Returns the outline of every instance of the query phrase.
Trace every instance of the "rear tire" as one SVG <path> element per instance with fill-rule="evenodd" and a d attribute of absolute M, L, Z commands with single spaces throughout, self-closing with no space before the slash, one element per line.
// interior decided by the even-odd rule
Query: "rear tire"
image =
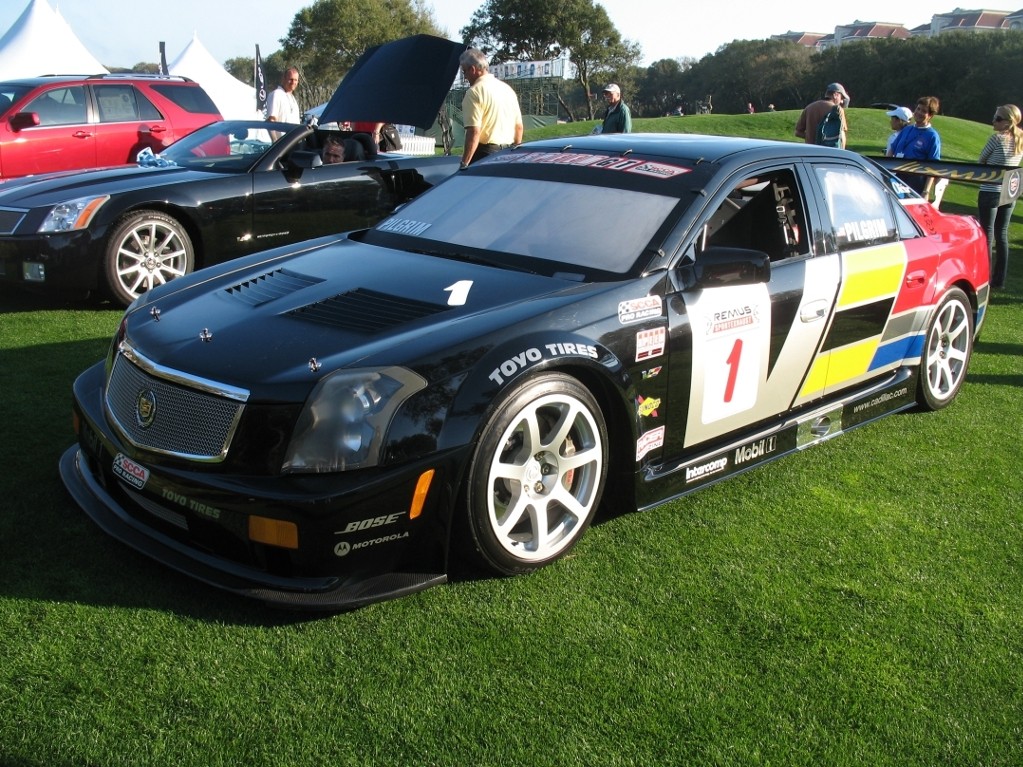
<path fill-rule="evenodd" d="M 562 557 L 576 543 L 590 523 L 599 504 L 607 470 L 608 451 L 606 425 L 594 397 L 575 379 L 557 372 L 530 379 L 509 393 L 493 412 L 483 430 L 470 466 L 465 510 L 467 528 L 478 559 L 493 571 L 509 575 L 533 571 Z"/>
<path fill-rule="evenodd" d="M 187 231 L 177 220 L 159 211 L 143 210 L 128 214 L 116 225 L 107 243 L 103 267 L 103 275 L 106 289 L 113 301 L 125 306 L 146 291 L 192 272 L 195 264 L 194 249 Z"/>
<path fill-rule="evenodd" d="M 965 293 L 957 288 L 953 288 L 944 295 L 934 311 L 928 323 L 920 366 L 917 400 L 920 405 L 929 410 L 938 410 L 950 404 L 957 395 L 965 379 L 973 347 L 974 337 L 973 309 Z"/>

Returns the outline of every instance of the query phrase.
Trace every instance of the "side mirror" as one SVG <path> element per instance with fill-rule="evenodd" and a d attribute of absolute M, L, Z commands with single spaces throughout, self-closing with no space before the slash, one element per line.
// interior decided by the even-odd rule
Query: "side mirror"
<path fill-rule="evenodd" d="M 699 254 L 694 262 L 686 263 L 677 270 L 683 291 L 688 291 L 735 285 L 749 285 L 769 282 L 771 273 L 769 256 L 761 251 L 742 248 L 712 246 Z"/>
<path fill-rule="evenodd" d="M 323 164 L 322 159 L 317 152 L 312 150 L 296 149 L 290 153 L 286 161 L 286 165 L 283 170 L 284 175 L 287 181 L 293 184 L 299 182 L 305 170 L 322 166 Z"/>
<path fill-rule="evenodd" d="M 19 112 L 10 118 L 10 124 L 13 131 L 17 132 L 29 127 L 39 126 L 40 122 L 38 114 L 34 112 Z"/>

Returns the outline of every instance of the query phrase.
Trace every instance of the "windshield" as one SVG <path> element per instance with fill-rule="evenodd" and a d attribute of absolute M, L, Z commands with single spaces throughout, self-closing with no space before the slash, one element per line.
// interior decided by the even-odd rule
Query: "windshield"
<path fill-rule="evenodd" d="M 167 164 L 217 171 L 234 172 L 246 172 L 259 157 L 267 151 L 278 137 L 299 126 L 280 124 L 281 130 L 268 131 L 266 123 L 257 121 L 249 122 L 230 121 L 213 123 L 190 134 L 161 152 L 159 156 Z"/>
<path fill-rule="evenodd" d="M 413 237 L 418 242 L 410 247 L 448 252 L 450 245 L 487 251 L 489 255 L 501 254 L 510 266 L 517 266 L 514 256 L 547 261 L 578 268 L 571 270 L 586 273 L 596 270 L 621 274 L 628 272 L 680 201 L 677 196 L 591 184 L 577 184 L 531 178 L 460 174 L 415 200 L 375 227 L 375 231 Z"/>

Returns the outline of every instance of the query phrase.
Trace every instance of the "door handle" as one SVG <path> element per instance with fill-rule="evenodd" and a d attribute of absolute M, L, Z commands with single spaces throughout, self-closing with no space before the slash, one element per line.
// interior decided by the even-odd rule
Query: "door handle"
<path fill-rule="evenodd" d="M 925 283 L 926 277 L 926 272 L 922 270 L 917 270 L 906 275 L 905 280 L 906 287 L 916 287 L 921 286 Z"/>
<path fill-rule="evenodd" d="M 90 132 L 79 130 L 72 134 L 73 137 L 78 138 L 90 138 L 94 135 Z"/>
<path fill-rule="evenodd" d="M 153 125 L 148 127 L 148 131 L 151 133 L 162 133 L 166 131 L 166 127 L 162 125 Z"/>
<path fill-rule="evenodd" d="M 802 322 L 807 323 L 821 320 L 826 317 L 830 303 L 828 300 L 820 299 L 811 302 L 801 307 L 800 312 L 800 318 Z"/>

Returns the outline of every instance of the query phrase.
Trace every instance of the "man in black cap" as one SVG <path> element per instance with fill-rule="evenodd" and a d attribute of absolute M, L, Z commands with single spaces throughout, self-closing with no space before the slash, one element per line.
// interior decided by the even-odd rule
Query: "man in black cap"
<path fill-rule="evenodd" d="M 621 90 L 617 84 L 611 83 L 604 88 L 603 94 L 608 107 L 602 124 L 601 133 L 630 133 L 632 128 L 631 119 L 631 113 L 628 106 L 621 99 Z"/>
<path fill-rule="evenodd" d="M 841 119 L 841 136 L 839 146 L 845 149 L 848 127 L 845 114 L 845 109 L 849 104 L 849 96 L 844 87 L 839 83 L 831 83 L 826 87 L 824 97 L 810 104 L 803 110 L 798 119 L 795 128 L 795 135 L 809 144 L 817 143 L 818 124 L 837 106 Z"/>

